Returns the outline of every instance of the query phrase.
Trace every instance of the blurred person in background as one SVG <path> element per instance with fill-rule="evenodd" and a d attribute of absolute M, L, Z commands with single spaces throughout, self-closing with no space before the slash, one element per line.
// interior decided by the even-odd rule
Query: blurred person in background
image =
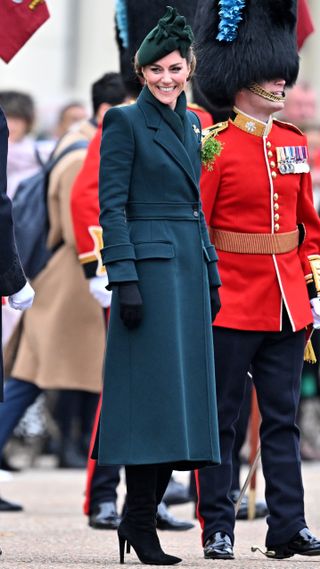
<path fill-rule="evenodd" d="M 283 111 L 278 115 L 284 120 L 294 124 L 304 130 L 307 125 L 311 125 L 316 118 L 317 110 L 317 96 L 314 87 L 306 81 L 300 81 L 290 89 L 288 89 L 285 104 Z"/>
<path fill-rule="evenodd" d="M 2 296 L 8 297 L 9 302 L 13 309 L 18 310 L 23 310 L 31 306 L 34 298 L 34 293 L 33 289 L 27 281 L 20 263 L 19 257 L 16 248 L 13 230 L 13 223 L 11 209 L 11 203 L 7 195 L 6 178 L 6 174 L 8 143 L 8 130 L 6 120 L 2 110 L 0 107 L 0 222 L 1 228 L 0 251 L 0 343 L 1 341 L 1 334 Z M 21 506 L 0 498 L 0 511 L 19 511 Z M 3 365 L 1 343 L 0 346 L 0 401 L 3 401 Z"/>
<path fill-rule="evenodd" d="M 315 121 L 313 124 L 305 128 L 305 133 L 308 139 L 309 157 L 311 171 L 311 175 L 313 183 L 313 189 L 314 201 L 316 209 L 320 214 L 320 123 Z"/>
<path fill-rule="evenodd" d="M 88 113 L 86 108 L 84 104 L 78 101 L 72 101 L 65 105 L 60 109 L 56 126 L 54 130 L 54 136 L 59 139 L 74 125 L 88 118 Z"/>
<path fill-rule="evenodd" d="M 34 132 L 37 119 L 37 111 L 34 99 L 29 93 L 13 90 L 2 90 L 0 93 L 0 104 L 6 116 L 9 132 L 7 170 L 7 194 L 12 199 L 20 182 L 26 178 L 33 175 L 40 170 L 43 164 L 48 158 L 54 147 L 54 141 L 36 141 L 35 132 Z M 2 326 L 2 342 L 4 346 L 8 340 L 22 315 L 15 310 L 13 310 L 9 303 L 5 303 L 3 307 Z M 6 461 L 1 461 L 1 466 L 7 468 L 8 466 Z"/>
<path fill-rule="evenodd" d="M 34 99 L 30 94 L 18 91 L 9 90 L 7 91 L 0 91 L 0 106 L 2 107 L 7 119 L 9 134 L 7 174 L 8 180 L 8 195 L 12 199 L 20 181 L 34 174 L 40 169 L 42 164 L 47 160 L 54 147 L 54 141 L 37 141 L 34 132 L 35 123 L 37 114 Z"/>
<path fill-rule="evenodd" d="M 26 409 L 44 389 L 59 389 L 66 393 L 66 401 L 60 400 L 60 404 L 64 405 L 59 459 L 61 465 L 67 465 L 69 458 L 74 459 L 74 444 L 71 429 L 75 411 L 72 391 L 78 403 L 81 396 L 84 400 L 82 407 L 85 411 L 83 418 L 88 432 L 83 432 L 80 425 L 79 442 L 85 447 L 88 442 L 99 394 L 101 389 L 103 348 L 105 335 L 102 314 L 96 300 L 92 297 L 77 258 L 70 209 L 70 194 L 73 182 L 81 167 L 86 154 L 86 148 L 70 151 L 62 158 L 50 174 L 48 194 L 48 208 L 50 227 L 47 246 L 56 250 L 46 266 L 33 281 L 38 299 L 23 320 L 21 335 L 16 355 L 10 375 L 5 384 L 6 403 L 0 408 L 0 453 Z M 123 101 L 126 95 L 120 75 L 114 73 L 107 73 L 92 85 L 92 96 L 93 114 L 91 119 L 80 123 L 78 129 L 68 132 L 56 146 L 55 155 L 78 140 L 90 142 L 108 107 Z M 87 452 L 88 448 L 83 448 L 83 453 Z"/>

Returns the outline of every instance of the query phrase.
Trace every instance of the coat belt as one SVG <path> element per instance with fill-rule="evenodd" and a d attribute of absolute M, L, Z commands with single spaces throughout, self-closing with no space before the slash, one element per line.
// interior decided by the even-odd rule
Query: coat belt
<path fill-rule="evenodd" d="M 247 254 L 280 254 L 287 253 L 298 247 L 299 241 L 299 229 L 290 232 L 274 234 L 252 233 L 242 233 L 225 231 L 211 227 L 209 229 L 210 238 L 212 242 L 218 250 L 234 253 Z"/>
<path fill-rule="evenodd" d="M 200 203 L 194 203 L 138 203 L 128 202 L 126 205 L 126 216 L 127 220 L 148 219 L 173 219 L 197 221 L 200 216 Z"/>

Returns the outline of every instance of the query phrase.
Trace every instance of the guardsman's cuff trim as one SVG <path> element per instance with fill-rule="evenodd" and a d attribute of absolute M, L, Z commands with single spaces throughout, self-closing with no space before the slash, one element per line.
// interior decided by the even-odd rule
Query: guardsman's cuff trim
<path fill-rule="evenodd" d="M 101 256 L 100 251 L 102 249 L 103 245 L 102 228 L 99 226 L 89 226 L 88 231 L 92 239 L 94 246 L 92 250 L 84 253 L 79 254 L 78 258 L 81 264 L 83 265 L 95 263 L 96 269 L 96 276 L 101 276 L 106 274 L 106 270 L 103 265 Z"/>

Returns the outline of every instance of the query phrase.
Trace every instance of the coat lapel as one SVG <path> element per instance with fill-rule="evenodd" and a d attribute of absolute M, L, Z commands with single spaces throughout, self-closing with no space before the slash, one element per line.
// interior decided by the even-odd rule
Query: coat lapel
<path fill-rule="evenodd" d="M 137 102 L 145 117 L 147 127 L 155 131 L 154 139 L 155 143 L 159 145 L 166 150 L 166 151 L 184 171 L 187 175 L 198 197 L 199 197 L 199 192 L 196 173 L 191 161 L 193 157 L 197 160 L 196 152 L 197 148 L 197 138 L 195 133 L 194 138 L 196 139 L 192 140 L 191 136 L 194 132 L 191 132 L 189 119 L 186 116 L 185 125 L 186 149 L 184 146 L 154 106 L 145 101 L 144 94 L 142 90 Z M 189 149 L 191 158 L 189 156 Z"/>
<path fill-rule="evenodd" d="M 165 149 L 185 172 L 188 176 L 192 184 L 195 188 L 198 195 L 198 187 L 197 183 L 194 169 L 188 154 L 185 148 L 178 138 L 164 120 L 161 120 L 160 125 L 154 137 L 154 141 Z"/>

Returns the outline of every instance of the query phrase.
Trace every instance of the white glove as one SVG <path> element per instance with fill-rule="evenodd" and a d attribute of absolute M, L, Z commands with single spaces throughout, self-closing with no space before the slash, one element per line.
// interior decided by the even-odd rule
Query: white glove
<path fill-rule="evenodd" d="M 106 308 L 110 306 L 111 302 L 112 292 L 105 288 L 109 283 L 107 275 L 103 275 L 101 276 L 95 276 L 89 280 L 89 289 L 91 294 L 96 300 L 99 303 L 101 307 Z"/>
<path fill-rule="evenodd" d="M 31 307 L 33 303 L 35 292 L 28 281 L 22 289 L 8 297 L 8 301 L 10 306 L 14 309 L 22 311 Z"/>
<path fill-rule="evenodd" d="M 311 308 L 312 313 L 314 322 L 313 323 L 313 327 L 316 329 L 320 329 L 320 297 L 315 297 L 317 298 L 313 298 L 310 300 Z"/>

